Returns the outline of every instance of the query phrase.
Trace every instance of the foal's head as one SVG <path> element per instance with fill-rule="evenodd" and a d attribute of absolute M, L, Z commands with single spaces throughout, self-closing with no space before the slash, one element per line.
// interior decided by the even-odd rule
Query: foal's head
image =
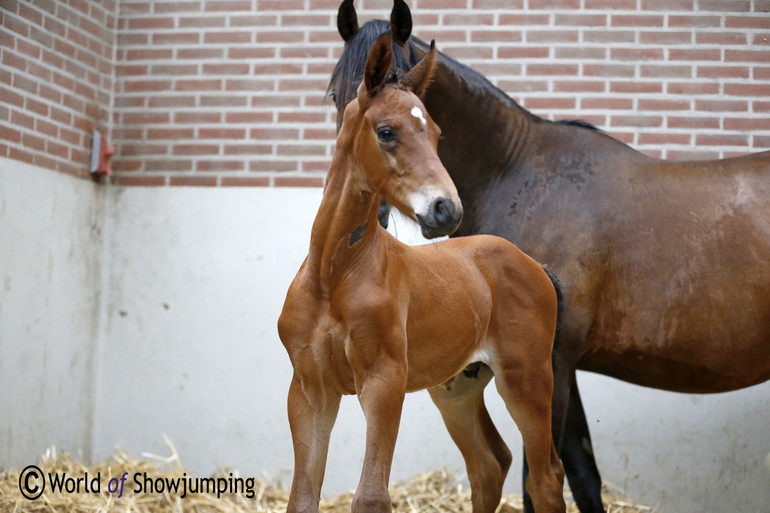
<path fill-rule="evenodd" d="M 383 195 L 387 202 L 418 222 L 425 237 L 431 238 L 454 233 L 462 218 L 462 208 L 455 186 L 437 155 L 437 146 L 440 130 L 430 117 L 419 98 L 428 86 L 435 62 L 436 48 L 432 43 L 430 52 L 404 76 L 391 68 L 392 58 L 391 33 L 385 33 L 377 39 L 371 49 L 365 65 L 364 78 L 359 88 L 357 99 L 351 102 L 345 110 L 339 142 L 352 138 L 353 149 L 366 187 L 373 193 Z"/>

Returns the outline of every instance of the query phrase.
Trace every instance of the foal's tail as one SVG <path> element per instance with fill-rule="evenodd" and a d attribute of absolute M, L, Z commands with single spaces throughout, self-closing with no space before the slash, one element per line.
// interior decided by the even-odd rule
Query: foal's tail
<path fill-rule="evenodd" d="M 552 351 L 552 358 L 557 354 L 557 350 L 561 337 L 564 306 L 564 300 L 561 285 L 555 273 L 547 268 L 543 266 L 543 269 L 552 283 L 557 297 L 557 320 L 553 346 Z"/>

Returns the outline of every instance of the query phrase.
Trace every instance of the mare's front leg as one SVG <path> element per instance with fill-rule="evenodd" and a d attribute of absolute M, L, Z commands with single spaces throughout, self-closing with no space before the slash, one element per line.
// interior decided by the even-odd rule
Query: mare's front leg
<path fill-rule="evenodd" d="M 303 390 L 299 379 L 295 375 L 290 386 L 288 401 L 288 411 L 295 458 L 294 472 L 287 513 L 317 513 L 327 457 L 330 435 L 338 412 L 341 395 L 330 390 L 324 392 L 325 399 L 318 404 L 312 404 Z"/>
<path fill-rule="evenodd" d="M 401 334 L 385 335 L 381 341 L 351 341 L 351 348 L 348 352 L 350 362 L 353 367 L 357 394 L 366 419 L 366 447 L 361 478 L 352 502 L 352 513 L 391 513 L 391 504 L 388 487 L 392 461 L 406 388 L 406 364 L 405 335 Z M 393 328 L 383 329 L 380 333 L 393 332 Z M 378 333 L 373 330 L 368 333 Z"/>

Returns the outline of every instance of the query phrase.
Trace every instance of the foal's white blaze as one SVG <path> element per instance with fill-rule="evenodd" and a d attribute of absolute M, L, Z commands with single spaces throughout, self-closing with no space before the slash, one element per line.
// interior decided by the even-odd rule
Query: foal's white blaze
<path fill-rule="evenodd" d="M 427 121 L 425 117 L 424 113 L 420 107 L 416 106 L 414 106 L 411 111 L 411 114 L 415 117 L 420 120 L 423 126 L 423 127 L 427 126 Z"/>

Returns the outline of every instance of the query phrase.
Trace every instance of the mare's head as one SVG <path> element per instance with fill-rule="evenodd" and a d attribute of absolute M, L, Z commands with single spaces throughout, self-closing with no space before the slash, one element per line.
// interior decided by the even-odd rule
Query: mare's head
<path fill-rule="evenodd" d="M 334 102 L 337 110 L 337 125 L 338 131 L 342 121 L 342 114 L 347 106 L 356 96 L 359 85 L 363 79 L 364 66 L 371 48 L 379 36 L 386 32 L 392 32 L 393 50 L 393 67 L 406 72 L 418 63 L 419 57 L 410 36 L 412 28 L 411 12 L 403 0 L 395 0 L 389 23 L 383 20 L 372 20 L 359 27 L 353 0 L 344 0 L 338 10 L 337 23 L 339 33 L 345 43 L 344 50 L 334 70 L 328 86 L 327 92 Z"/>
<path fill-rule="evenodd" d="M 419 98 L 428 86 L 435 63 L 436 51 L 433 42 L 428 54 L 405 75 L 392 68 L 393 53 L 390 33 L 384 33 L 374 42 L 367 58 L 362 81 L 356 98 L 345 108 L 339 136 L 340 144 L 352 147 L 364 185 L 372 193 L 382 195 L 388 203 L 419 223 L 424 236 L 430 238 L 450 234 L 456 230 L 462 218 L 462 207 L 452 180 L 437 156 L 437 147 L 440 130 L 430 117 Z"/>

